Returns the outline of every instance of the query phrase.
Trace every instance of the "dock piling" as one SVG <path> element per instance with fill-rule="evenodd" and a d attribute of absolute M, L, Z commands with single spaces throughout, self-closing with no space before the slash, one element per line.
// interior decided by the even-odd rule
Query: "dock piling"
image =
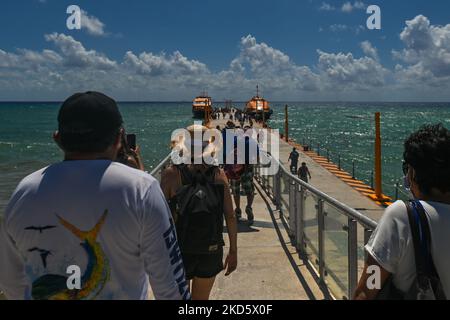
<path fill-rule="evenodd" d="M 356 161 L 352 160 L 352 179 L 356 179 L 355 174 L 355 162 Z"/>
<path fill-rule="evenodd" d="M 370 186 L 371 184 L 371 189 L 374 189 L 374 173 L 372 169 L 371 174 L 371 178 L 370 176 L 371 180 L 370 179 L 371 183 Z"/>
<path fill-rule="evenodd" d="M 288 106 L 286 103 L 285 108 L 285 141 L 288 142 L 289 142 L 289 138 L 288 137 L 289 133 L 288 114 Z"/>
<path fill-rule="evenodd" d="M 376 112 L 375 115 L 375 127 L 376 131 L 375 144 L 375 193 L 377 198 L 381 199 L 382 197 L 382 191 L 381 160 L 381 139 L 380 116 L 380 112 Z"/>

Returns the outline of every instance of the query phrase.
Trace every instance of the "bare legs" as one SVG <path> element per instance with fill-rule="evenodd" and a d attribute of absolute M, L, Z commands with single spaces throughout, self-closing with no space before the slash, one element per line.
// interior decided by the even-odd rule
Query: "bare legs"
<path fill-rule="evenodd" d="M 213 286 L 215 281 L 215 277 L 209 278 L 198 278 L 196 277 L 190 281 L 189 282 L 189 286 L 191 290 L 191 292 L 192 300 L 209 300 L 209 297 Z"/>

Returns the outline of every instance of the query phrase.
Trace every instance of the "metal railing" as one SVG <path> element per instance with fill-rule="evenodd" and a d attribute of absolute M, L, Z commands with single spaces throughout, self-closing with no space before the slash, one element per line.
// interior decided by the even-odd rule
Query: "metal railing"
<path fill-rule="evenodd" d="M 313 151 L 318 155 L 326 158 L 328 162 L 334 162 L 337 166 L 339 170 L 347 171 L 351 175 L 353 179 L 358 179 L 366 183 L 374 190 L 374 170 L 369 171 L 363 168 L 358 167 L 358 164 L 353 160 L 349 160 L 345 161 L 342 157 L 340 153 L 332 151 L 327 146 L 327 144 L 319 142 L 311 138 L 304 138 L 301 139 L 303 147 L 307 147 L 309 151 Z M 404 187 L 398 181 L 393 184 L 382 183 L 383 187 L 387 190 L 386 195 L 391 196 L 394 201 L 401 200 L 408 200 L 410 196 L 404 191 Z"/>
<path fill-rule="evenodd" d="M 362 270 L 365 256 L 363 247 L 367 242 L 372 232 L 378 224 L 358 211 L 333 198 L 314 187 L 306 183 L 290 173 L 279 161 L 279 171 L 274 175 L 263 176 L 261 166 L 257 166 L 255 170 L 255 177 L 267 194 L 271 197 L 280 213 L 281 217 L 286 219 L 289 234 L 293 244 L 301 255 L 308 259 L 318 275 L 320 283 L 325 286 L 332 295 L 336 298 L 350 299 L 356 288 L 359 274 Z M 150 172 L 160 182 L 161 173 L 171 162 L 170 154 Z"/>
<path fill-rule="evenodd" d="M 171 163 L 171 155 L 169 154 L 153 169 L 150 173 L 153 177 L 159 181 L 161 181 L 161 174 L 164 169 Z"/>
<path fill-rule="evenodd" d="M 376 228 L 377 223 L 354 209 L 322 192 L 293 175 L 283 166 L 278 161 L 279 167 L 277 174 L 270 176 L 265 176 L 261 174 L 262 167 L 255 168 L 255 176 L 262 187 L 271 197 L 280 211 L 280 217 L 287 219 L 288 230 L 293 244 L 301 255 L 307 258 L 317 273 L 320 283 L 325 286 L 335 298 L 351 299 L 353 293 L 356 288 L 359 274 L 362 270 L 365 256 L 363 247 L 367 242 L 372 232 Z"/>

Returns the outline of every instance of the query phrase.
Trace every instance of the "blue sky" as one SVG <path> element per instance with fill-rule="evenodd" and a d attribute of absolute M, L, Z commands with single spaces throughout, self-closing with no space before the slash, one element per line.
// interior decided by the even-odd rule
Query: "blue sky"
<path fill-rule="evenodd" d="M 93 89 L 105 91 L 119 99 L 132 100 L 188 100 L 204 89 L 222 97 L 227 96 L 236 100 L 247 99 L 257 82 L 269 99 L 284 100 L 430 100 L 449 101 L 450 53 L 450 2 L 445 0 L 381 1 L 331 1 L 311 0 L 209 1 L 203 0 L 181 1 L 105 0 L 83 1 L 43 0 L 2 1 L 0 16 L 0 64 L 0 100 L 35 100 L 62 99 L 73 91 Z M 71 4 L 79 5 L 90 22 L 80 30 L 67 30 L 66 25 L 66 8 Z M 380 5 L 382 16 L 382 30 L 368 30 L 366 26 L 366 7 L 372 4 Z M 422 48 L 416 43 L 426 43 Z M 409 27 L 405 21 L 412 21 Z"/>

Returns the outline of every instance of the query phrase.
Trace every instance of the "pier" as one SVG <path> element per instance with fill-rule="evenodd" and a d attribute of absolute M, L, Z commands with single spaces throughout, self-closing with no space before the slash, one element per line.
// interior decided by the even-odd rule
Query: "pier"
<path fill-rule="evenodd" d="M 279 172 L 273 176 L 263 176 L 257 167 L 255 171 L 255 197 L 253 207 L 256 222 L 251 226 L 247 226 L 245 212 L 238 228 L 238 269 L 226 278 L 223 273 L 218 275 L 210 299 L 236 299 L 269 300 L 285 299 L 294 300 L 335 299 L 350 299 L 355 288 L 364 264 L 364 251 L 363 247 L 384 211 L 384 207 L 378 204 L 343 180 L 301 149 L 297 150 L 300 154 L 299 163 L 306 162 L 312 176 L 309 185 L 290 174 L 287 160 L 294 144 L 279 140 L 280 149 Z M 224 127 L 228 119 L 210 120 L 209 128 Z M 171 159 L 167 158 L 152 172 L 157 179 L 162 170 Z M 246 205 L 246 197 L 242 196 L 241 205 Z M 262 128 L 261 124 L 255 123 L 254 128 Z"/>
<path fill-rule="evenodd" d="M 272 176 L 264 176 L 257 165 L 255 169 L 255 196 L 253 207 L 255 218 L 254 224 L 250 227 L 246 222 L 245 212 L 238 226 L 238 269 L 226 278 L 223 273 L 218 275 L 210 299 L 229 300 L 233 299 L 266 300 L 276 300 L 280 299 L 297 300 L 351 299 L 364 263 L 364 251 L 363 247 L 384 211 L 383 207 L 363 193 L 359 184 L 353 186 L 320 161 L 310 152 L 304 152 L 296 143 L 279 140 L 279 172 Z M 309 185 L 292 175 L 289 171 L 288 158 L 293 146 L 297 146 L 300 155 L 299 163 L 306 162 L 312 176 Z M 169 155 L 155 167 L 151 174 L 159 180 L 162 170 L 171 162 Z M 224 127 L 228 119 L 211 120 L 209 128 Z M 241 200 L 242 205 L 247 204 L 245 195 Z M 260 128 L 261 124 L 255 123 L 253 127 Z M 148 296 L 153 297 L 151 291 Z"/>

